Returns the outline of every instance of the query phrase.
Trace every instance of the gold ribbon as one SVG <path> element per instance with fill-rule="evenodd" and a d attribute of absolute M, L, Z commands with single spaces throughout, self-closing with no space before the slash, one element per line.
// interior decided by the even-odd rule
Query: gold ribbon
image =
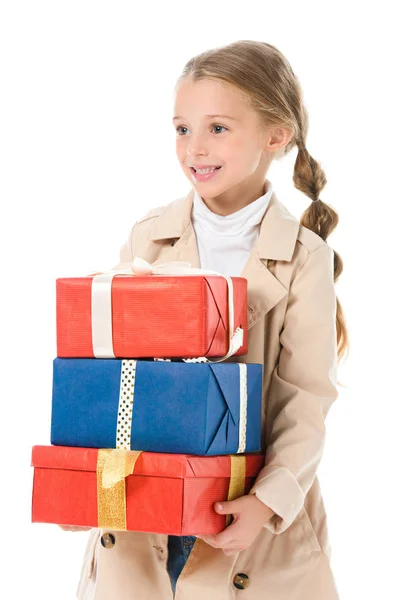
<path fill-rule="evenodd" d="M 137 460 L 142 451 L 134 451 L 110 449 L 101 449 L 98 451 L 97 466 L 97 492 L 98 514 L 98 527 L 116 530 L 126 530 L 126 498 L 125 479 L 128 475 L 132 474 Z"/>
<path fill-rule="evenodd" d="M 231 501 L 244 495 L 245 489 L 246 465 L 246 459 L 245 455 L 230 455 L 231 463 L 231 470 L 230 481 L 227 500 Z M 226 526 L 230 525 L 233 519 L 232 514 L 226 514 Z"/>
<path fill-rule="evenodd" d="M 125 478 L 133 473 L 135 465 L 141 451 L 109 449 L 99 449 L 97 461 L 97 492 L 98 514 L 98 527 L 116 530 L 126 530 L 126 493 Z M 227 500 L 231 501 L 244 495 L 246 470 L 246 455 L 230 455 L 230 480 Z M 230 525 L 233 519 L 232 515 L 226 515 L 226 526 Z"/>

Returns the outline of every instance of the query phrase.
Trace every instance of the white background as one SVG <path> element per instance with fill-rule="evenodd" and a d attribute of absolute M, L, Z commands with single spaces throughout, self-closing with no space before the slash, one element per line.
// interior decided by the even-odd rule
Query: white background
<path fill-rule="evenodd" d="M 0 6 L 0 81 L 1 315 L 1 404 L 1 532 L 3 559 L 2 587 L 11 586 L 6 599 L 73 600 L 87 533 L 65 533 L 55 526 L 30 523 L 32 472 L 30 465 L 31 445 L 49 443 L 52 375 L 52 361 L 55 356 L 55 279 L 105 269 L 118 262 L 119 250 L 135 220 L 149 209 L 170 202 L 191 189 L 175 157 L 175 131 L 172 125 L 173 87 L 187 59 L 201 51 L 240 39 L 256 39 L 274 44 L 286 55 L 301 80 L 310 117 L 308 149 L 324 168 L 329 182 L 320 196 L 338 210 L 341 223 L 327 241 L 342 255 L 345 269 L 336 287 L 351 330 L 351 353 L 338 375 L 344 386 L 328 418 L 326 450 L 318 472 L 328 514 L 333 567 L 342 600 L 379 597 L 388 600 L 400 597 L 398 578 L 400 529 L 398 515 L 400 499 L 396 486 L 399 472 L 398 299 L 395 292 L 398 281 L 399 155 L 398 30 L 390 2 L 380 2 L 376 10 L 367 2 L 245 2 L 242 6 L 227 2 L 149 2 L 33 1 L 3 0 Z M 298 219 L 310 201 L 292 186 L 295 151 L 268 171 L 278 196 Z"/>

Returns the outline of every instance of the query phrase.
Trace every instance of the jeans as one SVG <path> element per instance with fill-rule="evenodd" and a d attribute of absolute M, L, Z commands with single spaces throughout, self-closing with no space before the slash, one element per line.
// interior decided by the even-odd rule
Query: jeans
<path fill-rule="evenodd" d="M 171 583 L 174 595 L 175 596 L 176 583 L 179 576 L 186 563 L 194 544 L 196 540 L 196 536 L 178 536 L 168 535 L 168 553 L 167 568 Z"/>

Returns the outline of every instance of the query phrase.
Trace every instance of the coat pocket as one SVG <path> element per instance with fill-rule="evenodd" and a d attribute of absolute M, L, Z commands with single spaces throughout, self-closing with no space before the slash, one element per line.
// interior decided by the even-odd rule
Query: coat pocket
<path fill-rule="evenodd" d="M 310 519 L 306 510 L 303 505 L 298 515 L 298 518 L 303 530 L 305 536 L 309 544 L 312 551 L 322 552 L 322 549 L 317 536 Z"/>

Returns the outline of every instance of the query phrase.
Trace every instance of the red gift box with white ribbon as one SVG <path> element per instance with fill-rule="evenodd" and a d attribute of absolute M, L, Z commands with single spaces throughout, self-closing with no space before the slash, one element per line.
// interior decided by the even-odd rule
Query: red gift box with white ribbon
<path fill-rule="evenodd" d="M 103 358 L 176 358 L 221 357 L 225 359 L 230 356 L 247 354 L 248 348 L 247 323 L 247 279 L 240 277 L 228 277 L 215 272 L 192 268 L 188 264 L 179 262 L 153 266 L 140 259 L 134 259 L 131 269 L 112 271 L 87 277 L 59 278 L 56 283 L 57 315 L 57 356 L 68 358 L 92 357 Z"/>

